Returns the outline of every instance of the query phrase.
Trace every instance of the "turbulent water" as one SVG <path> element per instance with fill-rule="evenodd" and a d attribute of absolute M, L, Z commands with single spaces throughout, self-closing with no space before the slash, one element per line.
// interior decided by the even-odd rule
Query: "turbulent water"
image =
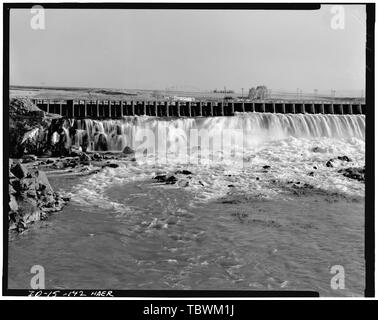
<path fill-rule="evenodd" d="M 301 138 L 308 138 L 325 137 L 339 139 L 357 138 L 364 139 L 365 135 L 365 117 L 361 115 L 350 115 L 342 116 L 315 114 L 289 114 L 247 113 L 232 117 L 190 118 L 167 120 L 151 117 L 129 117 L 122 120 L 112 120 L 100 121 L 87 119 L 83 120 L 73 120 L 65 126 L 70 127 L 76 122 L 78 130 L 75 141 L 68 137 L 69 143 L 80 144 L 85 133 L 89 138 L 89 150 L 101 150 L 103 144 L 106 144 L 108 150 L 121 151 L 126 146 L 135 147 L 135 141 L 141 138 L 147 131 L 151 131 L 156 137 L 156 142 L 162 142 L 162 138 L 167 140 L 168 152 L 190 144 L 190 132 L 194 130 L 205 131 L 212 140 L 222 139 L 222 133 L 226 130 L 230 133 L 235 130 L 241 130 L 244 138 L 244 145 L 237 140 L 236 145 L 247 149 L 268 141 L 282 140 L 290 137 Z M 196 141 L 192 141 L 194 146 Z"/>
<path fill-rule="evenodd" d="M 365 165 L 365 117 L 361 115 L 294 115 L 249 113 L 228 117 L 173 119 L 159 119 L 152 117 L 137 117 L 103 121 L 89 120 L 73 120 L 66 123 L 67 143 L 79 145 L 87 138 L 89 151 L 121 151 L 127 146 L 134 148 L 136 161 L 120 161 L 120 168 L 108 168 L 90 177 L 68 177 L 50 178 L 54 186 L 72 194 L 71 204 L 60 214 L 49 221 L 49 228 L 32 230 L 13 241 L 10 250 L 10 286 L 27 287 L 26 268 L 35 261 L 47 265 L 50 271 L 49 287 L 66 288 L 171 289 L 311 290 L 318 291 L 323 295 L 362 295 L 364 284 L 364 183 L 345 177 L 337 171 L 345 167 L 360 167 Z M 346 289 L 335 291 L 330 286 L 330 268 L 335 264 L 344 266 L 346 271 Z M 158 184 L 152 178 L 159 174 L 174 174 L 179 181 L 173 185 Z M 335 160 L 332 167 L 326 167 L 327 160 L 346 155 L 352 162 Z M 75 137 L 69 136 L 69 127 L 77 128 Z M 175 173 L 179 170 L 188 170 L 192 174 Z"/>

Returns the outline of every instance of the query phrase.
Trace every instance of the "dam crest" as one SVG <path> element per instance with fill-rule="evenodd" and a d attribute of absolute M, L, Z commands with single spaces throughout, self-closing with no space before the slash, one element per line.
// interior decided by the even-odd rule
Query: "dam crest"
<path fill-rule="evenodd" d="M 167 117 L 201 117 L 232 116 L 239 112 L 279 113 L 284 114 L 333 114 L 340 115 L 347 114 L 351 115 L 358 114 L 366 114 L 366 104 L 337 101 L 338 102 L 322 101 L 280 101 L 258 100 L 246 102 L 224 101 L 202 101 L 188 102 L 178 101 L 138 100 L 126 101 L 102 100 L 41 100 L 33 99 L 33 103 L 46 112 L 58 114 L 64 117 L 72 119 L 81 119 L 85 118 L 98 119 L 118 119 L 127 116 L 144 116 Z"/>

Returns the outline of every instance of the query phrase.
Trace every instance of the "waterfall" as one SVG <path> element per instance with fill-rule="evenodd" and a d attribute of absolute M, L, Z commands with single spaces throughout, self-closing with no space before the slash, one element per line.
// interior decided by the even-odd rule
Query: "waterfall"
<path fill-rule="evenodd" d="M 259 113 L 240 113 L 232 117 L 180 118 L 128 117 L 118 120 L 93 120 L 89 119 L 79 120 L 69 120 L 65 122 L 65 130 L 67 137 L 67 142 L 79 146 L 86 142 L 88 151 L 120 151 L 127 146 L 135 148 L 140 135 L 144 135 L 147 131 L 154 135 L 155 142 L 158 144 L 163 142 L 167 143 L 168 148 L 177 148 L 181 144 L 186 144 L 191 136 L 193 130 L 199 131 L 202 138 L 203 133 L 215 141 L 227 132 L 238 132 L 232 143 L 238 144 L 242 135 L 243 147 L 252 147 L 266 142 L 286 139 L 291 137 L 312 139 L 324 137 L 338 139 L 345 139 L 352 138 L 365 139 L 365 115 L 334 115 L 312 114 L 281 114 Z M 70 128 L 75 128 L 74 135 L 70 135 Z"/>

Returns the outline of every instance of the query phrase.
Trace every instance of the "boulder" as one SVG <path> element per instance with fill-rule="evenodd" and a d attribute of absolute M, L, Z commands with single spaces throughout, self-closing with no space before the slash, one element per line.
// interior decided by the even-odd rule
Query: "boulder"
<path fill-rule="evenodd" d="M 33 155 L 29 154 L 31 155 L 24 155 L 22 158 L 22 163 L 26 163 L 33 162 L 37 160 L 37 156 Z"/>
<path fill-rule="evenodd" d="M 315 153 L 325 153 L 326 151 L 326 149 L 316 146 L 317 147 L 312 148 L 311 151 Z"/>
<path fill-rule="evenodd" d="M 97 161 L 101 161 L 103 158 L 103 156 L 98 153 L 93 153 L 91 158 L 93 159 L 91 160 Z"/>
<path fill-rule="evenodd" d="M 158 181 L 156 182 L 160 182 L 168 184 L 175 184 L 177 182 L 177 178 L 175 176 L 171 175 L 158 175 L 153 178 L 154 179 Z"/>
<path fill-rule="evenodd" d="M 9 107 L 9 132 L 8 136 L 10 157 L 19 158 L 26 154 L 32 154 L 39 155 L 41 154 L 50 147 L 49 129 L 54 119 L 60 118 L 60 116 L 45 113 L 36 106 L 27 98 L 14 98 L 10 100 Z"/>
<path fill-rule="evenodd" d="M 70 153 L 70 149 L 67 143 L 67 136 L 65 131 L 63 129 L 59 134 L 58 138 L 57 139 L 58 141 L 52 145 L 51 149 L 44 153 L 49 157 L 53 155 L 56 156 L 68 156 Z"/>
<path fill-rule="evenodd" d="M 87 162 L 92 160 L 90 156 L 84 152 L 83 152 L 80 157 L 80 161 L 82 161 Z"/>
<path fill-rule="evenodd" d="M 354 167 L 350 167 L 348 168 L 342 169 L 337 172 L 344 174 L 343 175 L 346 177 L 357 180 L 363 182 L 365 181 L 365 168 Z"/>
<path fill-rule="evenodd" d="M 70 156 L 75 157 L 79 157 L 83 154 L 82 153 L 81 147 L 73 146 L 71 146 L 70 151 Z"/>
<path fill-rule="evenodd" d="M 178 174 L 189 175 L 193 173 L 187 170 L 179 170 L 174 173 L 176 174 Z"/>
<path fill-rule="evenodd" d="M 38 189 L 39 191 L 50 192 L 51 192 L 52 194 L 53 190 L 49 182 L 45 172 L 39 170 L 37 173 Z"/>
<path fill-rule="evenodd" d="M 159 182 L 165 182 L 167 177 L 166 175 L 158 175 L 153 178 L 153 179 L 157 180 Z"/>
<path fill-rule="evenodd" d="M 112 163 L 109 163 L 105 164 L 101 167 L 103 168 L 108 167 L 113 168 L 117 168 L 120 166 L 118 164 Z"/>
<path fill-rule="evenodd" d="M 348 157 L 344 155 L 345 156 L 338 156 L 338 160 L 349 162 L 353 161 Z"/>
<path fill-rule="evenodd" d="M 19 220 L 16 224 L 16 227 L 15 227 L 17 231 L 17 232 L 21 232 L 25 230 L 26 229 L 27 229 L 25 222 L 23 220 Z"/>
<path fill-rule="evenodd" d="M 135 151 L 131 148 L 128 146 L 127 146 L 123 149 L 122 153 L 128 155 L 134 155 L 135 153 Z"/>
<path fill-rule="evenodd" d="M 27 224 L 42 219 L 46 219 L 48 213 L 57 211 L 62 209 L 66 202 L 62 198 L 60 195 L 54 192 L 48 180 L 46 175 L 43 171 L 35 170 L 27 170 L 27 168 L 18 162 L 12 164 L 9 170 L 10 179 L 9 182 L 9 211 L 8 213 L 9 229 L 21 232 L 27 228 Z"/>
<path fill-rule="evenodd" d="M 333 159 L 331 159 L 326 162 L 326 167 L 334 167 L 333 163 Z"/>
<path fill-rule="evenodd" d="M 16 212 L 18 209 L 18 204 L 15 197 L 12 195 L 10 195 L 9 207 L 11 211 L 12 211 Z"/>
<path fill-rule="evenodd" d="M 46 150 L 40 155 L 43 157 L 51 157 L 53 154 L 54 153 L 50 150 Z"/>
<path fill-rule="evenodd" d="M 25 222 L 30 221 L 36 221 L 33 219 L 37 216 L 37 212 L 39 213 L 40 211 L 37 205 L 37 201 L 35 199 L 26 197 L 27 198 L 22 198 L 18 199 L 18 208 L 19 206 L 18 212 Z"/>
<path fill-rule="evenodd" d="M 52 166 L 53 168 L 58 169 L 64 169 L 66 167 L 65 162 L 61 161 L 58 161 L 52 164 Z"/>
<path fill-rule="evenodd" d="M 19 179 L 21 179 L 27 176 L 28 175 L 28 171 L 25 166 L 24 167 L 21 163 L 17 162 L 16 164 L 11 167 L 11 171 L 14 176 Z"/>
<path fill-rule="evenodd" d="M 17 185 L 15 189 L 21 193 L 24 193 L 29 190 L 36 190 L 40 187 L 39 186 L 35 177 L 28 177 L 30 178 L 26 178 L 20 179 L 19 183 L 19 187 L 17 190 Z"/>
<path fill-rule="evenodd" d="M 18 192 L 13 188 L 12 184 L 9 184 L 9 190 L 8 188 L 9 192 L 10 195 L 14 195 Z"/>
<path fill-rule="evenodd" d="M 177 182 L 177 178 L 174 176 L 170 176 L 166 178 L 165 183 L 168 184 L 175 184 Z"/>

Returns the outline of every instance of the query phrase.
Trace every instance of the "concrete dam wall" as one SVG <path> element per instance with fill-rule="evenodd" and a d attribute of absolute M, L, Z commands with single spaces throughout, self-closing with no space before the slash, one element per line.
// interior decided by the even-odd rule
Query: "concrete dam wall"
<path fill-rule="evenodd" d="M 252 102 L 216 101 L 200 101 L 192 102 L 170 101 L 124 101 L 98 100 L 94 101 L 82 100 L 66 100 L 62 101 L 44 100 L 33 100 L 34 104 L 38 106 L 41 110 L 52 113 L 59 114 L 64 117 L 75 119 L 87 118 L 96 119 L 117 119 L 126 116 L 145 116 L 168 117 L 203 117 L 226 116 L 232 116 L 237 112 L 281 113 L 284 114 L 334 114 L 338 115 L 349 114 L 366 114 L 366 104 L 353 103 L 347 102 L 299 101 L 276 101 L 256 100 Z"/>

